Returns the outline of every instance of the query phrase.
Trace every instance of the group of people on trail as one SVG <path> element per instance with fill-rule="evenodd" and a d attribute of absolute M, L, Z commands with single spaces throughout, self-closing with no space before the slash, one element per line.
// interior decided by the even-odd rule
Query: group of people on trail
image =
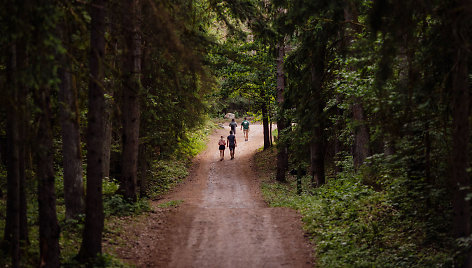
<path fill-rule="evenodd" d="M 234 119 L 233 118 L 229 125 L 231 129 L 230 134 L 225 141 L 223 136 L 222 135 L 218 143 L 220 152 L 220 161 L 224 160 L 224 156 L 225 146 L 229 148 L 230 152 L 231 160 L 234 159 L 235 148 L 237 147 L 236 134 L 237 123 L 236 123 Z M 249 126 L 250 124 L 246 117 L 244 117 L 244 121 L 241 124 L 241 130 L 243 130 L 245 141 L 248 141 Z"/>

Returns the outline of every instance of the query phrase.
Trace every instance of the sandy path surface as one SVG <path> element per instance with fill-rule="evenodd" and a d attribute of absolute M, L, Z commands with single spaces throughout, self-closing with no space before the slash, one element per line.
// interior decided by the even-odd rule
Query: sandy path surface
<path fill-rule="evenodd" d="M 211 135 L 207 150 L 197 157 L 196 164 L 188 181 L 166 197 L 162 202 L 173 200 L 181 200 L 185 201 L 177 208 L 156 214 L 149 219 L 151 224 L 143 230 L 148 238 L 139 243 L 135 256 L 130 256 L 139 267 L 313 267 L 311 251 L 302 231 L 300 217 L 294 210 L 283 208 L 269 208 L 262 200 L 257 179 L 252 166 L 254 152 L 263 145 L 262 126 L 252 124 L 249 141 L 245 142 L 241 131 L 237 131 L 237 146 L 234 160 L 229 160 L 229 150 L 225 151 L 225 161 L 219 161 L 218 140 L 222 134 L 225 138 L 229 132 L 229 128 L 220 129 Z M 159 217 L 159 223 L 153 225 L 152 217 Z"/>

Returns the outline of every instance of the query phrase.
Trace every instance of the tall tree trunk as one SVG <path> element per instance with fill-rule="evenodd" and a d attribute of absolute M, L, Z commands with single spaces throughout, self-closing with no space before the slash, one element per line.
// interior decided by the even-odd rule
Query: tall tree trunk
<path fill-rule="evenodd" d="M 125 21 L 124 26 L 124 34 L 126 41 L 125 59 L 123 68 L 124 80 L 122 107 L 123 124 L 122 133 L 123 150 L 122 159 L 122 177 L 120 186 L 120 190 L 123 194 L 125 198 L 131 201 L 136 201 L 137 197 L 137 176 L 139 143 L 139 134 L 140 112 L 139 97 L 141 85 L 141 36 L 139 24 L 141 13 L 141 9 L 140 0 L 126 0 L 124 6 Z"/>
<path fill-rule="evenodd" d="M 110 99 L 105 100 L 104 116 L 103 114 L 104 120 L 104 129 L 105 135 L 104 133 L 103 150 L 103 178 L 110 178 L 110 171 L 111 149 L 112 142 L 113 124 L 113 106 L 114 102 Z"/>
<path fill-rule="evenodd" d="M 20 240 L 29 245 L 27 218 L 27 208 L 26 185 L 26 153 L 28 141 L 26 133 L 27 133 L 28 122 L 26 114 L 27 114 L 26 102 L 28 91 L 27 86 L 19 80 L 17 84 L 19 90 L 18 95 L 17 104 L 19 111 L 18 115 L 19 145 L 19 178 L 20 218 Z M 22 40 L 16 43 L 18 48 L 17 55 L 17 60 L 18 70 L 24 70 L 27 66 L 27 62 L 25 42 Z"/>
<path fill-rule="evenodd" d="M 285 174 L 288 168 L 288 150 L 287 145 L 283 136 L 288 125 L 285 117 L 284 110 L 284 102 L 285 80 L 284 63 L 285 49 L 285 45 L 283 39 L 278 45 L 277 70 L 277 99 L 279 111 L 279 115 L 277 121 L 277 125 L 278 133 L 279 137 L 277 145 L 278 148 L 277 153 L 277 163 L 276 180 L 281 181 L 285 181 Z"/>
<path fill-rule="evenodd" d="M 64 180 L 64 198 L 66 210 L 66 219 L 74 219 L 84 212 L 85 205 L 84 200 L 83 174 L 81 148 L 79 122 L 79 115 L 77 99 L 77 93 L 74 79 L 70 69 L 71 67 L 67 59 L 67 55 L 60 55 L 61 67 L 59 70 L 59 75 L 61 80 L 60 87 L 60 114 L 62 141 Z M 66 30 L 62 29 L 63 40 L 65 40 L 67 35 Z"/>
<path fill-rule="evenodd" d="M 110 64 L 111 68 L 110 77 L 106 83 L 105 90 L 110 97 L 105 99 L 104 126 L 105 135 L 103 153 L 104 153 L 103 162 L 104 178 L 110 178 L 111 147 L 113 138 L 113 128 L 117 126 L 113 125 L 114 115 L 114 109 L 116 104 L 114 100 L 115 90 L 118 86 L 119 77 L 114 75 L 115 73 L 119 73 L 118 63 L 120 62 L 118 59 L 119 48 L 118 43 L 118 38 L 120 35 L 120 31 L 119 27 L 120 22 L 116 14 L 115 10 L 110 10 L 110 13 L 115 13 L 115 15 L 111 14 L 108 19 L 109 23 L 107 27 L 110 34 L 114 38 L 109 43 L 108 49 L 105 53 L 108 55 L 112 55 Z"/>
<path fill-rule="evenodd" d="M 56 209 L 55 179 L 54 168 L 54 153 L 53 148 L 52 119 L 50 103 L 50 89 L 44 88 L 37 92 L 36 100 L 41 110 L 37 139 L 38 139 L 37 156 L 38 197 L 39 213 L 39 233 L 40 255 L 40 267 L 60 267 L 60 257 L 59 238 L 60 232 L 57 218 Z"/>
<path fill-rule="evenodd" d="M 325 156 L 326 136 L 324 132 L 324 119 L 323 110 L 325 106 L 325 102 L 322 95 L 323 83 L 325 52 L 326 54 L 326 44 L 322 43 L 315 53 L 315 57 L 311 67 L 311 81 L 313 105 L 313 136 L 310 143 L 310 155 L 312 178 L 312 185 L 315 187 L 319 187 L 325 183 Z"/>
<path fill-rule="evenodd" d="M 353 158 L 355 169 L 358 169 L 364 162 L 367 157 L 371 155 L 370 148 L 370 135 L 366 123 L 364 110 L 361 97 L 353 97 L 352 113 L 352 117 L 355 125 L 354 129 Z M 345 21 L 350 23 L 345 31 L 344 41 L 347 51 L 347 55 L 353 55 L 354 53 L 349 46 L 354 39 L 354 34 L 359 33 L 358 25 L 358 18 L 357 9 L 353 1 L 347 1 L 344 10 Z"/>
<path fill-rule="evenodd" d="M 82 242 L 79 254 L 79 259 L 83 261 L 95 258 L 97 255 L 102 253 L 102 235 L 104 224 L 102 189 L 103 171 L 103 142 L 105 134 L 103 128 L 103 117 L 105 102 L 103 85 L 104 79 L 104 69 L 103 65 L 105 44 L 105 21 L 106 11 L 105 0 L 92 0 L 90 16 L 91 14 L 90 65 L 89 102 L 87 138 L 87 176 L 86 199 L 86 212 L 85 223 Z"/>
<path fill-rule="evenodd" d="M 7 200 L 6 219 L 4 236 L 4 240 L 8 241 L 10 245 L 10 252 L 12 260 L 12 267 L 20 267 L 20 163 L 19 128 L 18 107 L 17 103 L 18 99 L 18 93 L 16 79 L 17 66 L 16 55 L 16 46 L 12 44 L 8 51 L 7 72 L 7 85 L 9 85 L 8 92 L 6 97 L 7 125 Z"/>
<path fill-rule="evenodd" d="M 469 57 L 469 47 L 465 46 L 470 43 L 470 39 L 463 25 L 472 18 L 466 11 L 466 5 L 472 6 L 472 0 L 457 0 L 458 5 L 457 9 L 459 14 L 455 14 L 454 22 L 452 25 L 452 29 L 454 44 L 454 65 L 451 72 L 452 78 L 452 107 L 453 127 L 452 138 L 453 142 L 452 151 L 452 166 L 451 183 L 453 191 L 452 203 L 453 207 L 453 233 L 457 238 L 470 236 L 471 231 L 471 224 L 470 203 L 466 198 L 467 194 L 470 193 L 470 180 L 468 172 L 469 164 L 469 117 L 470 113 L 469 86 L 468 71 Z M 470 250 L 467 254 L 465 263 L 463 267 L 472 267 L 472 256 Z"/>

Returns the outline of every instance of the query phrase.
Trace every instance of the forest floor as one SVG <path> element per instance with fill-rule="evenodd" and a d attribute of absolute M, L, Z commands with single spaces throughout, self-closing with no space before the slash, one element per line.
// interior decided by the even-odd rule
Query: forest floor
<path fill-rule="evenodd" d="M 228 126 L 215 131 L 210 135 L 207 149 L 195 158 L 193 167 L 187 180 L 161 199 L 151 203 L 152 211 L 129 222 L 123 221 L 116 226 L 121 242 L 111 241 L 106 242 L 114 248 L 115 253 L 126 262 L 141 267 L 313 267 L 312 248 L 304 234 L 300 217 L 296 211 L 286 208 L 271 208 L 263 201 L 258 178 L 254 169 L 253 158 L 255 153 L 263 144 L 262 125 L 251 125 L 249 141 L 245 141 L 241 130 L 237 131 L 237 146 L 234 160 L 230 160 L 229 151 L 225 150 L 225 161 L 219 161 L 219 153 L 217 143 L 222 134 L 225 138 L 229 132 Z"/>

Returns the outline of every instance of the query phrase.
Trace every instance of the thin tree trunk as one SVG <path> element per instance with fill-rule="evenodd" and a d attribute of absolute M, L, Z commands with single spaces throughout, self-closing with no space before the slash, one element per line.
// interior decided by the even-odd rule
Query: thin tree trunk
<path fill-rule="evenodd" d="M 104 178 L 109 178 L 110 176 L 110 171 L 111 149 L 112 140 L 113 126 L 113 120 L 112 116 L 113 112 L 113 101 L 109 99 L 107 99 L 106 101 L 105 99 L 104 123 L 104 129 L 105 135 L 104 133 L 103 150 L 103 174 Z"/>
<path fill-rule="evenodd" d="M 358 169 L 364 162 L 367 157 L 370 156 L 370 137 L 368 129 L 366 123 L 362 99 L 358 97 L 354 97 L 353 100 L 352 111 L 352 115 L 355 126 L 354 129 L 353 160 L 355 169 Z M 347 46 L 351 44 L 354 39 L 353 34 L 358 33 L 359 31 L 356 26 L 358 22 L 358 16 L 356 8 L 354 2 L 351 1 L 347 1 L 344 10 L 345 21 L 350 22 L 348 27 L 345 32 L 344 43 Z M 348 46 L 347 48 L 348 52 L 348 56 L 354 54 Z"/>
<path fill-rule="evenodd" d="M 4 236 L 4 240 L 8 241 L 10 245 L 10 252 L 12 260 L 12 267 L 20 267 L 20 179 L 20 164 L 19 128 L 18 107 L 17 105 L 18 95 L 16 79 L 17 66 L 16 61 L 16 46 L 12 45 L 9 49 L 7 65 L 7 84 L 9 88 L 6 100 L 7 104 L 7 138 L 7 200 L 6 219 Z"/>
<path fill-rule="evenodd" d="M 24 244 L 29 244 L 27 217 L 27 208 L 26 185 L 26 161 L 27 139 L 26 135 L 27 131 L 28 121 L 26 116 L 27 112 L 26 104 L 26 100 L 28 92 L 27 87 L 21 80 L 16 83 L 18 87 L 18 97 L 17 101 L 18 113 L 18 122 L 19 144 L 19 187 L 20 209 L 20 241 L 24 242 Z M 24 70 L 27 66 L 27 62 L 25 43 L 23 40 L 17 41 L 17 60 L 18 70 Z"/>
<path fill-rule="evenodd" d="M 145 144 L 140 144 L 139 147 L 139 179 L 140 177 L 139 184 L 140 196 L 143 197 L 148 195 L 147 192 L 148 188 L 147 177 L 147 172 L 149 168 L 149 165 L 147 159 L 147 145 Z"/>
<path fill-rule="evenodd" d="M 106 93 L 111 97 L 105 99 L 104 126 L 105 135 L 103 152 L 104 154 L 103 158 L 103 162 L 104 178 L 110 178 L 111 147 L 113 138 L 113 128 L 115 127 L 113 124 L 114 117 L 113 116 L 114 107 L 116 104 L 113 97 L 114 97 L 115 93 L 114 89 L 118 86 L 117 82 L 119 78 L 114 76 L 113 74 L 118 72 L 118 63 L 117 56 L 119 52 L 118 43 L 118 36 L 120 35 L 118 26 L 120 22 L 115 15 L 109 15 L 109 21 L 108 30 L 111 36 L 115 37 L 110 43 L 112 44 L 106 47 L 110 50 L 104 53 L 113 55 L 110 64 L 112 70 L 110 78 L 106 84 Z M 109 11 L 112 13 L 114 11 Z"/>
<path fill-rule="evenodd" d="M 60 233 L 59 228 L 56 211 L 55 177 L 54 170 L 54 163 L 53 140 L 52 127 L 51 122 L 52 118 L 50 104 L 50 93 L 48 88 L 43 88 L 37 94 L 36 99 L 41 110 L 39 121 L 39 126 L 37 138 L 38 142 L 37 153 L 37 160 L 38 194 L 39 216 L 39 234 L 40 256 L 40 267 L 60 267 L 60 259 L 59 237 Z"/>
<path fill-rule="evenodd" d="M 354 98 L 354 103 L 352 107 L 353 120 L 355 125 L 354 130 L 354 138 L 353 153 L 354 167 L 357 169 L 362 165 L 367 157 L 370 156 L 370 146 L 369 148 L 370 136 L 367 127 L 365 123 L 365 118 L 363 106 L 360 98 Z"/>
<path fill-rule="evenodd" d="M 60 86 L 60 112 L 63 158 L 64 182 L 64 198 L 66 210 L 66 219 L 74 219 L 84 212 L 85 205 L 84 200 L 83 174 L 79 123 L 79 119 L 76 88 L 74 84 L 73 77 L 70 71 L 70 67 L 66 55 L 61 55 L 60 58 L 63 66 L 59 69 L 59 73 L 61 81 Z"/>
<path fill-rule="evenodd" d="M 321 140 L 322 133 L 320 133 L 320 127 L 316 127 L 315 133 L 314 134 L 316 138 L 311 142 L 310 147 L 310 155 L 312 178 L 312 183 L 311 181 L 313 187 L 319 187 L 325 183 L 325 166 L 324 168 L 325 156 L 324 145 L 322 139 Z"/>
<path fill-rule="evenodd" d="M 105 104 L 103 84 L 104 80 L 104 73 L 103 64 L 105 44 L 105 17 L 106 13 L 105 0 L 93 0 L 91 3 L 91 33 L 90 46 L 91 50 L 90 57 L 89 109 L 88 114 L 87 143 L 87 171 L 86 204 L 86 212 L 85 223 L 82 242 L 79 254 L 79 259 L 83 261 L 95 258 L 97 255 L 102 253 L 102 235 L 104 224 L 102 189 L 103 171 L 103 142 L 105 134 L 103 128 L 103 116 Z"/>
<path fill-rule="evenodd" d="M 457 1 L 461 8 L 457 8 L 461 14 L 457 14 L 454 20 L 455 22 L 452 26 L 455 31 L 451 31 L 456 34 L 453 38 L 455 47 L 454 64 L 452 71 L 452 107 L 453 127 L 452 138 L 453 142 L 452 149 L 452 165 L 451 184 L 453 191 L 452 203 L 453 209 L 453 232 L 456 238 L 467 237 L 471 234 L 471 225 L 470 202 L 466 199 L 471 184 L 468 172 L 469 164 L 469 120 L 470 110 L 468 68 L 469 51 L 467 45 L 470 41 L 465 30 L 461 32 L 463 22 L 470 20 L 470 15 L 466 15 L 464 10 L 466 5 L 471 5 L 472 1 L 468 0 Z M 463 267 L 472 267 L 472 257 L 469 250 Z M 458 33 L 461 33 L 460 37 Z"/>
<path fill-rule="evenodd" d="M 286 181 L 285 174 L 288 168 L 288 150 L 287 145 L 283 136 L 285 134 L 285 130 L 288 126 L 287 121 L 284 114 L 284 102 L 285 80 L 284 63 L 285 49 L 285 45 L 283 39 L 278 45 L 277 70 L 277 99 L 279 111 L 279 114 L 277 122 L 277 126 L 279 138 L 277 145 L 278 148 L 277 153 L 277 163 L 276 180 L 281 181 Z"/>
<path fill-rule="evenodd" d="M 313 109 L 314 113 L 313 118 L 314 119 L 313 136 L 310 145 L 310 154 L 312 182 L 313 187 L 319 187 L 325 183 L 325 153 L 326 139 L 324 131 L 324 121 L 323 110 L 325 106 L 325 102 L 322 96 L 325 52 L 326 52 L 326 44 L 322 44 L 316 52 L 314 60 L 311 67 L 311 74 L 312 98 L 315 100 Z"/>
<path fill-rule="evenodd" d="M 264 143 L 264 150 L 268 149 L 270 146 L 269 131 L 268 115 L 267 109 L 267 105 L 265 101 L 265 93 L 264 91 L 263 96 L 262 113 L 263 125 Z"/>
<path fill-rule="evenodd" d="M 120 186 L 120 190 L 123 194 L 125 198 L 131 201 L 136 201 L 137 197 L 137 176 L 139 143 L 139 134 L 140 112 L 139 97 L 141 85 L 141 36 L 139 22 L 141 11 L 140 0 L 127 0 L 124 5 L 125 17 L 124 31 L 126 42 L 125 58 L 124 62 L 123 71 L 125 76 L 124 81 L 122 106 L 123 116 L 122 140 L 123 144 L 122 165 L 122 177 Z"/>

